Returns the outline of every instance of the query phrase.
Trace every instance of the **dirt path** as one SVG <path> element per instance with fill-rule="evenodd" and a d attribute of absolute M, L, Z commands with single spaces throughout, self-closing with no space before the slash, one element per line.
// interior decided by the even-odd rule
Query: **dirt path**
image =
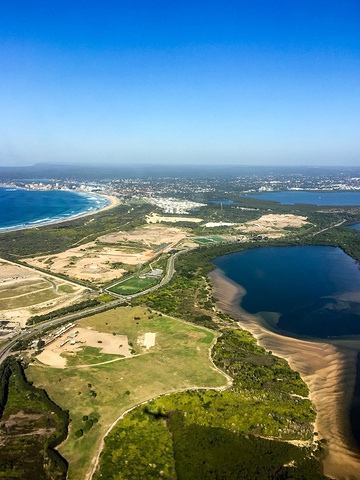
<path fill-rule="evenodd" d="M 226 379 L 226 385 L 221 387 L 200 387 L 196 386 L 180 389 L 169 391 L 165 393 L 160 394 L 137 404 L 123 412 L 108 428 L 103 437 L 97 455 L 94 459 L 89 470 L 89 471 L 84 480 L 92 480 L 97 471 L 101 454 L 104 448 L 105 442 L 105 438 L 119 421 L 123 419 L 126 415 L 139 406 L 145 404 L 149 402 L 165 395 L 171 395 L 169 394 L 184 392 L 190 390 L 201 390 L 224 391 L 231 387 L 233 383 L 233 379 L 227 374 L 222 370 L 215 365 L 213 361 L 211 353 L 214 346 L 217 340 L 217 336 L 213 341 L 208 351 L 209 353 L 209 358 L 212 365 L 211 368 L 223 375 Z"/>

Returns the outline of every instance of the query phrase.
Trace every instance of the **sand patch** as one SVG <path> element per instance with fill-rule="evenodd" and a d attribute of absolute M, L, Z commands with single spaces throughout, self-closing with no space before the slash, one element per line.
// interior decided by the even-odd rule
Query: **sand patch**
<path fill-rule="evenodd" d="M 99 237 L 98 241 L 111 243 L 126 242 L 133 242 L 140 243 L 152 248 L 169 242 L 173 243 L 181 240 L 188 235 L 184 230 L 176 227 L 169 227 L 150 225 L 141 229 L 125 232 L 118 232 L 112 233 Z"/>
<path fill-rule="evenodd" d="M 0 321 L 18 322 L 21 327 L 24 327 L 28 318 L 32 315 L 46 313 L 54 308 L 66 306 L 79 300 L 85 291 L 85 287 L 80 286 L 53 276 L 41 273 L 30 267 L 16 265 L 16 264 L 6 260 L 0 260 Z M 6 334 L 10 332 L 2 332 L 0 326 L 0 335 Z"/>
<path fill-rule="evenodd" d="M 290 214 L 269 214 L 263 216 L 255 221 L 253 220 L 240 225 L 236 229 L 241 231 L 245 233 L 252 232 L 267 234 L 269 237 L 274 238 L 281 236 L 285 234 L 282 230 L 287 227 L 299 228 L 309 223 L 306 217 Z"/>
<path fill-rule="evenodd" d="M 55 273 L 62 273 L 74 278 L 96 282 L 109 282 L 127 272 L 126 266 L 133 266 L 150 261 L 156 257 L 157 253 L 153 253 L 161 246 L 168 245 L 160 252 L 166 252 L 170 250 L 187 236 L 186 232 L 181 229 L 174 227 L 146 226 L 148 227 L 128 232 L 117 232 L 101 236 L 95 241 L 69 249 L 56 255 L 49 255 L 26 259 L 27 263 L 35 267 L 46 268 Z"/>
<path fill-rule="evenodd" d="M 41 354 L 37 356 L 38 361 L 53 367 L 62 368 L 66 367 L 66 358 L 60 355 L 64 353 L 75 354 L 82 348 L 86 346 L 100 348 L 100 353 L 107 354 L 121 355 L 128 358 L 132 357 L 128 343 L 128 337 L 125 335 L 114 335 L 107 333 L 99 332 L 90 328 L 85 328 L 74 326 L 74 327 L 52 343 L 46 346 Z"/>
<path fill-rule="evenodd" d="M 155 346 L 156 333 L 152 333 L 148 332 L 144 335 L 143 345 L 144 345 L 146 349 L 148 349 L 154 346 Z"/>
<path fill-rule="evenodd" d="M 168 217 L 164 216 L 160 216 L 157 214 L 153 213 L 153 214 L 147 216 L 146 219 L 147 223 L 151 224 L 152 223 L 158 223 L 167 222 L 171 223 L 184 222 L 190 222 L 199 223 L 203 221 L 204 220 L 199 218 L 186 216 L 180 217 L 173 217 L 175 216 Z"/>
<path fill-rule="evenodd" d="M 11 282 L 18 279 L 30 278 L 30 277 L 34 276 L 28 269 L 0 260 L 0 284 Z"/>

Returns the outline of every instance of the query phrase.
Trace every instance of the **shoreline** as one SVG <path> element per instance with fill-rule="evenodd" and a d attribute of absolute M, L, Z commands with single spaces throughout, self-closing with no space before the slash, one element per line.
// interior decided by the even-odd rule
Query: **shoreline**
<path fill-rule="evenodd" d="M 334 342 L 305 340 L 284 336 L 266 329 L 259 321 L 257 317 L 244 311 L 240 306 L 240 301 L 245 292 L 243 288 L 225 276 L 223 272 L 218 268 L 209 274 L 209 276 L 218 308 L 236 319 L 241 327 L 248 331 L 258 340 L 259 344 L 276 355 L 287 360 L 292 368 L 300 373 L 310 390 L 309 398 L 315 404 L 317 411 L 315 430 L 319 434 L 317 438 L 325 438 L 327 442 L 327 454 L 323 462 L 325 475 L 338 480 L 360 480 L 360 454 L 355 448 L 350 425 L 349 411 L 353 396 L 356 374 L 356 361 L 359 344 L 352 348 L 347 345 L 341 345 L 341 341 Z"/>
<path fill-rule="evenodd" d="M 70 190 L 62 190 L 64 191 L 71 192 L 80 195 L 86 195 L 97 196 L 106 199 L 109 203 L 106 205 L 97 209 L 90 211 L 90 212 L 86 210 L 65 218 L 46 221 L 40 224 L 41 220 L 33 225 L 29 225 L 17 227 L 18 226 L 0 228 L 0 234 L 5 233 L 13 232 L 35 228 L 38 228 L 50 225 L 55 225 L 80 218 L 95 214 L 110 209 L 114 207 L 120 203 L 120 201 L 117 197 L 104 194 L 94 193 L 87 193 Z M 20 187 L 15 189 L 21 189 Z M 35 190 L 38 191 L 43 191 L 41 190 Z"/>

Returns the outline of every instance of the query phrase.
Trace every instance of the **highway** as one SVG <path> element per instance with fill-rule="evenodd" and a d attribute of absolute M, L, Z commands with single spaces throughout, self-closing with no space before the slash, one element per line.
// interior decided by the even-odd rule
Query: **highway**
<path fill-rule="evenodd" d="M 53 326 L 66 322 L 72 322 L 90 314 L 99 313 L 103 311 L 115 308 L 125 302 L 138 297 L 155 291 L 168 283 L 172 278 L 175 272 L 174 264 L 177 257 L 181 254 L 190 250 L 190 249 L 177 252 L 170 257 L 167 267 L 167 271 L 160 283 L 141 292 L 131 295 L 123 296 L 115 294 L 112 292 L 106 292 L 118 298 L 117 300 L 85 310 L 81 311 L 39 324 L 32 328 L 27 329 L 21 333 L 16 337 L 0 348 L 0 364 L 5 358 L 11 354 L 11 349 L 18 341 L 22 341 L 36 333 Z"/>

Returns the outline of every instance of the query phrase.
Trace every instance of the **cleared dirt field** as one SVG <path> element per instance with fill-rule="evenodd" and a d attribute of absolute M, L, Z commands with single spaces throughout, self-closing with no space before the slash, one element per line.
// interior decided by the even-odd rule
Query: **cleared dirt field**
<path fill-rule="evenodd" d="M 309 223 L 306 217 L 289 214 L 268 214 L 254 221 L 250 221 L 235 227 L 243 233 L 254 232 L 261 234 L 265 234 L 271 238 L 277 238 L 285 235 L 285 234 L 289 232 L 283 229 L 287 227 L 299 228 Z"/>
<path fill-rule="evenodd" d="M 179 241 L 186 236 L 186 232 L 185 232 L 179 228 L 173 227 L 165 227 L 150 225 L 141 229 L 128 232 L 119 232 L 102 236 L 98 238 L 98 241 L 111 243 L 116 242 L 139 242 L 153 249 L 166 243 Z"/>
<path fill-rule="evenodd" d="M 125 266 L 133 266 L 150 261 L 156 257 L 155 250 L 165 244 L 170 244 L 161 252 L 166 252 L 180 241 L 186 237 L 187 233 L 179 228 L 150 225 L 144 228 L 128 232 L 119 232 L 102 236 L 95 241 L 65 251 L 59 254 L 26 259 L 27 263 L 35 267 L 48 268 L 51 272 L 67 274 L 71 277 L 95 282 L 109 282 L 127 272 L 127 268 L 121 268 L 121 263 Z"/>
<path fill-rule="evenodd" d="M 182 222 L 190 222 L 199 223 L 203 222 L 203 219 L 195 217 L 186 216 L 186 215 L 179 217 L 173 217 L 175 216 L 168 217 L 164 216 L 160 216 L 157 214 L 153 213 L 153 214 L 147 216 L 146 220 L 148 224 L 153 224 L 165 222 L 173 223 Z"/>
<path fill-rule="evenodd" d="M 215 333 L 155 313 L 141 307 L 120 307 L 120 308 L 84 319 L 78 322 L 78 327 L 91 329 L 114 337 L 127 336 L 130 347 L 134 350 L 133 358 L 119 358 L 112 354 L 113 362 L 108 355 L 107 363 L 95 365 L 95 353 L 91 360 L 92 365 L 82 368 L 85 353 L 79 352 L 74 355 L 80 356 L 79 362 L 74 362 L 71 368 L 53 368 L 43 365 L 30 365 L 26 372 L 28 378 L 36 385 L 45 388 L 51 399 L 65 409 L 69 409 L 72 420 L 68 439 L 60 446 L 59 450 L 69 463 L 69 480 L 85 480 L 99 449 L 103 437 L 108 428 L 124 411 L 141 402 L 166 392 L 198 386 L 203 387 L 221 387 L 226 385 L 226 379 L 219 371 L 215 370 L 209 358 L 209 350 L 215 338 Z M 80 438 L 76 438 L 75 433 L 78 429 L 83 428 L 84 423 L 82 419 L 84 415 L 95 415 L 99 421 Z M 104 355 L 100 350 L 97 354 L 99 360 L 104 361 Z"/>
<path fill-rule="evenodd" d="M 27 319 L 36 312 L 46 313 L 47 311 L 56 307 L 64 306 L 75 301 L 82 296 L 85 288 L 56 278 L 47 276 L 25 267 L 21 267 L 5 261 L 0 261 L 0 320 L 5 321 L 18 321 L 20 326 L 24 326 Z"/>
<path fill-rule="evenodd" d="M 71 331 L 67 331 L 64 335 L 45 347 L 41 354 L 36 357 L 41 363 L 58 368 L 62 368 L 78 364 L 85 364 L 100 363 L 100 361 L 105 361 L 103 355 L 108 354 L 107 360 L 114 359 L 114 354 L 120 358 L 127 358 L 132 357 L 128 343 L 128 339 L 126 335 L 115 335 L 108 333 L 100 332 L 91 328 L 75 327 Z"/>

